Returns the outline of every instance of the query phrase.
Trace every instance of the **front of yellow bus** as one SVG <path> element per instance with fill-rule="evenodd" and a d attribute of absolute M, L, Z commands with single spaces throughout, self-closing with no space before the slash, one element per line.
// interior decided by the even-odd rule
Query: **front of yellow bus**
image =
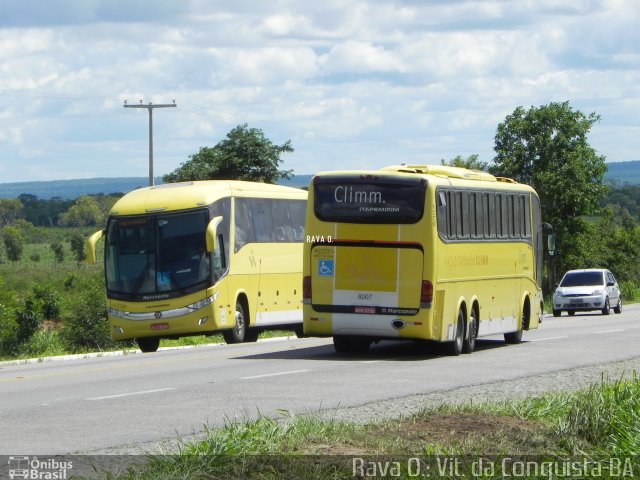
<path fill-rule="evenodd" d="M 184 335 L 207 334 L 233 325 L 233 315 L 222 302 L 216 302 L 226 284 L 220 280 L 224 277 L 228 255 L 229 221 L 229 199 L 212 200 L 211 187 L 194 182 L 186 184 L 172 184 L 146 188 L 131 192 L 116 203 L 110 213 L 104 233 L 105 241 L 104 261 L 109 323 L 113 340 L 136 339 L 141 351 L 156 351 L 161 338 L 177 338 Z M 95 251 L 95 242 L 101 235 L 93 235 L 93 247 L 89 249 Z"/>

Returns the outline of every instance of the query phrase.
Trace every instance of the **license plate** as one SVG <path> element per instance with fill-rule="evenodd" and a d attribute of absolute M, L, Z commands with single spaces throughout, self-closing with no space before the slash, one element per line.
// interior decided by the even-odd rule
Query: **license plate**
<path fill-rule="evenodd" d="M 155 324 L 151 324 L 151 330 L 165 330 L 169 329 L 169 324 L 167 323 L 153 323 Z"/>
<path fill-rule="evenodd" d="M 572 304 L 580 304 L 584 301 L 581 299 L 571 299 L 570 302 Z"/>

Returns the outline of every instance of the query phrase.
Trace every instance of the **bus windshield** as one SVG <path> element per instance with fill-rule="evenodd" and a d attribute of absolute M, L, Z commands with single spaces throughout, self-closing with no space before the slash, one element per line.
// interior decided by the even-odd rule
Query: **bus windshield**
<path fill-rule="evenodd" d="M 180 214 L 154 215 L 142 217 L 133 217 L 111 218 L 107 227 L 105 265 L 106 284 L 108 291 L 126 294 L 133 297 L 174 292 L 178 294 L 186 294 L 191 287 L 200 286 L 211 279 L 211 257 L 206 251 L 205 234 L 208 218 L 208 212 L 203 210 Z"/>
<path fill-rule="evenodd" d="M 399 178 L 364 175 L 349 175 L 337 176 L 329 177 L 315 177 L 314 182 L 314 211 L 318 219 L 325 221 L 351 223 L 380 224 L 384 223 L 391 224 L 416 223 L 422 218 L 424 209 L 426 186 L 426 181 L 419 178 Z"/>

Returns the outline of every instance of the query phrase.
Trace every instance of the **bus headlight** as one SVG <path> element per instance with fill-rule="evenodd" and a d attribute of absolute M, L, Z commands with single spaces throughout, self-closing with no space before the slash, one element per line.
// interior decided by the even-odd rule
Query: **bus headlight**
<path fill-rule="evenodd" d="M 217 298 L 220 292 L 216 292 L 215 294 L 211 296 L 199 301 L 187 306 L 188 309 L 194 310 L 198 310 L 214 303 Z"/>
<path fill-rule="evenodd" d="M 107 309 L 108 314 L 114 317 L 120 318 L 124 318 L 127 316 L 128 312 L 110 308 Z"/>

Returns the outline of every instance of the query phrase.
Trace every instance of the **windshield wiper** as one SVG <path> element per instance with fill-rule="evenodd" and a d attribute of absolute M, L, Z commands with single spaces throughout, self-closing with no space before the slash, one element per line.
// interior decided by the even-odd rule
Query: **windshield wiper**
<path fill-rule="evenodd" d="M 148 261 L 143 268 L 141 272 L 136 279 L 136 280 L 133 286 L 131 294 L 135 296 L 138 292 L 138 291 L 144 282 L 145 278 L 145 277 L 148 273 L 151 265 L 151 262 Z"/>

